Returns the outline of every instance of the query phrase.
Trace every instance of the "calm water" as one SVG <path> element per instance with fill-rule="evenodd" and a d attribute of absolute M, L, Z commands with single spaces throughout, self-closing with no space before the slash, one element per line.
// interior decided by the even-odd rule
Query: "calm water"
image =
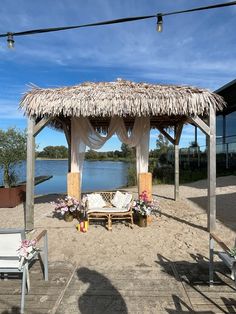
<path fill-rule="evenodd" d="M 82 185 L 82 191 L 106 190 L 111 189 L 115 189 L 127 185 L 127 175 L 128 163 L 121 162 L 103 161 L 85 161 L 84 166 Z M 66 192 L 66 180 L 68 165 L 67 160 L 36 160 L 35 176 L 49 175 L 48 176 L 52 175 L 53 178 L 40 184 L 35 187 L 35 195 L 42 194 L 55 193 Z M 16 171 L 20 181 L 24 181 L 26 177 L 25 176 L 26 171 L 25 168 L 25 163 L 23 163 Z M 0 184 L 2 181 L 2 172 L 0 172 Z"/>

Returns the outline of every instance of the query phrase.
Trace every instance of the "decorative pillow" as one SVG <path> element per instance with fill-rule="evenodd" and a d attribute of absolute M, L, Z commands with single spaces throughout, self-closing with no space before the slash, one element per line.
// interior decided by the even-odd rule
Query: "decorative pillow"
<path fill-rule="evenodd" d="M 119 191 L 116 191 L 116 192 L 112 200 L 111 201 L 112 205 L 119 208 L 122 207 L 123 203 L 125 199 L 125 195 Z"/>
<path fill-rule="evenodd" d="M 105 202 L 100 194 L 96 193 L 92 194 L 89 194 L 87 195 L 88 199 L 88 209 L 91 209 L 101 207 L 101 208 L 106 206 L 106 202 Z"/>
<path fill-rule="evenodd" d="M 127 207 L 131 201 L 132 199 L 132 194 L 128 193 L 126 193 L 125 196 L 124 203 L 123 201 L 123 206 L 121 207 Z"/>
<path fill-rule="evenodd" d="M 125 207 L 129 204 L 132 199 L 132 194 L 128 193 L 125 193 L 125 194 L 119 191 L 117 191 L 114 196 L 114 197 L 111 202 L 113 206 L 120 208 L 124 208 Z"/>

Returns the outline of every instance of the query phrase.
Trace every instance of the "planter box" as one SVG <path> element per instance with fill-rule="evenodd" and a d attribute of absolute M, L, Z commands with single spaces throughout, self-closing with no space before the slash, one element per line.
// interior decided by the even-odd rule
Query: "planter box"
<path fill-rule="evenodd" d="M 140 227 L 146 227 L 150 225 L 153 221 L 153 217 L 151 215 L 145 216 L 147 215 L 143 216 L 139 215 L 138 216 L 136 219 L 136 224 Z"/>
<path fill-rule="evenodd" d="M 16 206 L 25 201 L 26 190 L 26 186 L 25 185 L 21 185 L 19 186 L 8 188 L 0 187 L 0 208 L 11 208 Z"/>

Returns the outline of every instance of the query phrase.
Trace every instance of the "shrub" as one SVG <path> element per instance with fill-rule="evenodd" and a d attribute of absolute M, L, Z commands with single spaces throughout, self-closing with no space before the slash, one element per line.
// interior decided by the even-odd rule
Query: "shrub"
<path fill-rule="evenodd" d="M 27 143 L 27 136 L 25 131 L 21 131 L 14 128 L 10 128 L 6 131 L 0 130 L 0 166 L 3 170 L 3 179 L 4 187 L 10 187 L 16 184 L 17 178 L 14 170 L 15 166 L 21 162 L 26 159 Z"/>

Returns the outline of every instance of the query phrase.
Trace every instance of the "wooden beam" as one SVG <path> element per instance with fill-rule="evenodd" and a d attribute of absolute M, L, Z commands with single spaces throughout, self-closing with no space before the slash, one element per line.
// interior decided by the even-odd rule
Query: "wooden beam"
<path fill-rule="evenodd" d="M 175 133 L 174 144 L 179 145 L 180 138 L 182 133 L 183 126 L 182 122 L 181 124 L 178 124 L 175 128 Z"/>
<path fill-rule="evenodd" d="M 207 149 L 208 155 L 208 228 L 209 232 L 214 232 L 216 225 L 216 133 L 216 121 L 215 110 L 210 105 L 209 116 L 209 121 L 210 135 L 207 136 L 208 150 Z"/>
<path fill-rule="evenodd" d="M 174 146 L 175 141 L 174 138 L 173 138 L 162 128 L 157 127 L 157 129 L 171 142 Z"/>
<path fill-rule="evenodd" d="M 148 200 L 151 201 L 152 199 L 152 173 L 139 173 L 138 176 L 138 192 L 139 196 L 143 191 L 146 191 L 148 196 Z"/>
<path fill-rule="evenodd" d="M 175 180 L 174 197 L 175 201 L 179 199 L 179 145 L 174 144 L 176 145 L 174 145 L 175 153 Z"/>
<path fill-rule="evenodd" d="M 62 120 L 60 121 L 62 124 L 65 136 L 67 141 L 68 147 L 68 173 L 71 172 L 71 125 L 69 125 Z"/>
<path fill-rule="evenodd" d="M 202 130 L 202 132 L 209 136 L 210 134 L 210 128 L 202 119 L 197 116 L 193 117 L 189 117 L 189 120 L 195 125 Z"/>
<path fill-rule="evenodd" d="M 71 144 L 71 127 L 64 122 L 65 121 L 60 120 L 60 121 L 62 124 L 64 132 L 67 142 L 68 146 Z"/>
<path fill-rule="evenodd" d="M 78 172 L 71 172 L 67 174 L 67 192 L 68 196 L 74 197 L 75 198 L 79 200 L 81 199 L 81 190 L 80 177 L 80 173 Z"/>
<path fill-rule="evenodd" d="M 174 195 L 174 199 L 177 200 L 179 199 L 179 143 L 183 127 L 183 126 L 182 122 L 181 124 L 177 125 L 174 130 L 175 130 L 174 148 L 175 150 L 175 180 Z"/>
<path fill-rule="evenodd" d="M 35 121 L 32 119 L 28 118 L 27 142 L 27 161 L 26 194 L 25 215 L 25 229 L 28 230 L 32 230 L 34 227 L 34 183 L 35 161 L 35 140 L 34 133 Z"/>
<path fill-rule="evenodd" d="M 51 121 L 51 117 L 47 117 L 49 118 L 43 118 L 38 122 L 36 122 L 38 123 L 34 125 L 33 136 L 36 137 L 47 124 Z"/>
<path fill-rule="evenodd" d="M 213 233 L 210 233 L 210 235 L 218 244 L 225 252 L 230 252 L 230 248 L 217 236 Z"/>

